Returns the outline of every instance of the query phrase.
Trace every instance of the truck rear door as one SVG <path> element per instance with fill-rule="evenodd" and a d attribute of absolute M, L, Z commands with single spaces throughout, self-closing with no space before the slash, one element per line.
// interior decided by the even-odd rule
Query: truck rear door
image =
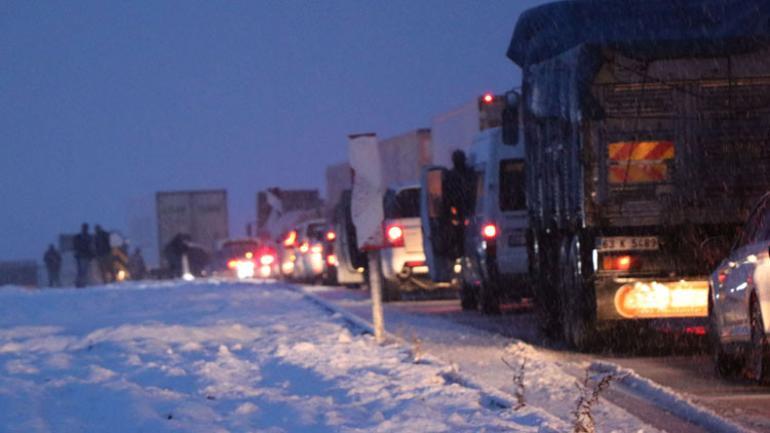
<path fill-rule="evenodd" d="M 446 167 L 434 166 L 428 166 L 423 169 L 421 181 L 420 210 L 423 234 L 423 246 L 427 263 L 429 268 L 429 274 L 433 282 L 447 282 L 451 281 L 452 261 L 447 254 L 449 250 L 448 239 L 445 235 L 448 231 L 449 220 L 443 211 L 443 181 L 447 171 Z"/>

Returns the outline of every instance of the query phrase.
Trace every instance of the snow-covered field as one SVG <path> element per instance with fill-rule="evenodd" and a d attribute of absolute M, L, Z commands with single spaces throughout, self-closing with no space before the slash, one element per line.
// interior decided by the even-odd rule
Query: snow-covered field
<path fill-rule="evenodd" d="M 491 432 L 564 430 L 567 426 L 537 408 L 527 407 L 519 410 L 499 407 L 478 389 L 460 384 L 450 366 L 429 357 L 416 363 L 411 349 L 395 344 L 377 346 L 368 335 L 352 334 L 342 317 L 329 313 L 300 294 L 279 284 L 256 284 L 208 281 L 192 283 L 156 283 L 97 288 L 32 291 L 18 288 L 0 288 L 0 432 L 155 432 L 174 431 L 211 432 Z"/>

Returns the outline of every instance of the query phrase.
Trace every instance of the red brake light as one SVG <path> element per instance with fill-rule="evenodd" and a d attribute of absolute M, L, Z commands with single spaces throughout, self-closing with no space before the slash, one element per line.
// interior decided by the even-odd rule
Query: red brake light
<path fill-rule="evenodd" d="M 337 261 L 336 256 L 337 255 L 331 254 L 327 256 L 327 264 L 330 266 L 335 266 L 337 265 Z"/>
<path fill-rule="evenodd" d="M 227 264 L 227 267 L 230 269 L 235 269 L 238 265 L 238 260 L 229 260 Z"/>
<path fill-rule="evenodd" d="M 621 271 L 627 271 L 631 269 L 633 262 L 633 258 L 627 254 L 622 256 L 604 256 L 602 263 L 602 267 L 604 270 Z"/>
<path fill-rule="evenodd" d="M 326 238 L 328 241 L 332 241 L 336 239 L 336 234 L 334 231 L 330 231 L 326 233 Z"/>
<path fill-rule="evenodd" d="M 496 238 L 497 234 L 497 230 L 496 225 L 492 224 L 487 224 L 483 226 L 482 231 L 482 237 L 485 239 L 490 240 Z"/>
<path fill-rule="evenodd" d="M 275 257 L 273 255 L 269 254 L 265 254 L 260 257 L 260 263 L 263 265 L 270 265 L 275 261 Z"/>
<path fill-rule="evenodd" d="M 492 104 L 490 103 L 494 102 L 494 95 L 491 93 L 485 93 L 482 97 L 483 102 L 487 104 Z"/>
<path fill-rule="evenodd" d="M 398 225 L 394 224 L 386 225 L 385 235 L 386 233 L 386 239 L 389 245 L 394 246 L 403 246 L 404 240 L 404 236 L 403 229 Z"/>

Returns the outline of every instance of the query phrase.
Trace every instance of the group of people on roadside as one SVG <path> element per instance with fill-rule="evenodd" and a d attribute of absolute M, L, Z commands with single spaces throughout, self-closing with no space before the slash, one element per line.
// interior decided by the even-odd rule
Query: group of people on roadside
<path fill-rule="evenodd" d="M 92 262 L 96 262 L 99 274 L 103 283 L 110 283 L 131 277 L 133 279 L 143 279 L 147 271 L 140 249 L 136 248 L 131 256 L 127 255 L 127 248 L 125 244 L 115 248 L 111 245 L 110 234 L 99 225 L 95 225 L 93 236 L 90 232 L 88 223 L 82 223 L 80 232 L 74 236 L 72 248 L 76 262 L 76 274 L 75 283 L 76 287 L 84 287 L 91 282 L 91 274 Z M 61 273 L 62 257 L 60 252 L 51 244 L 44 254 L 44 260 L 48 274 L 49 286 L 56 287 L 61 285 Z"/>

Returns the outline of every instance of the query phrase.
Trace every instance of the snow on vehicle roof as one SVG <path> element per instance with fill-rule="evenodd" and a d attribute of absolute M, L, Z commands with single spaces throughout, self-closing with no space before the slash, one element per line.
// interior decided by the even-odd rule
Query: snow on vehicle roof
<path fill-rule="evenodd" d="M 672 58 L 686 56 L 714 56 L 729 53 L 753 51 L 770 43 L 770 1 L 727 0 L 572 0 L 552 3 L 527 10 L 520 16 L 506 55 L 520 66 L 541 62 L 583 44 L 617 49 L 627 56 L 638 58 Z"/>

